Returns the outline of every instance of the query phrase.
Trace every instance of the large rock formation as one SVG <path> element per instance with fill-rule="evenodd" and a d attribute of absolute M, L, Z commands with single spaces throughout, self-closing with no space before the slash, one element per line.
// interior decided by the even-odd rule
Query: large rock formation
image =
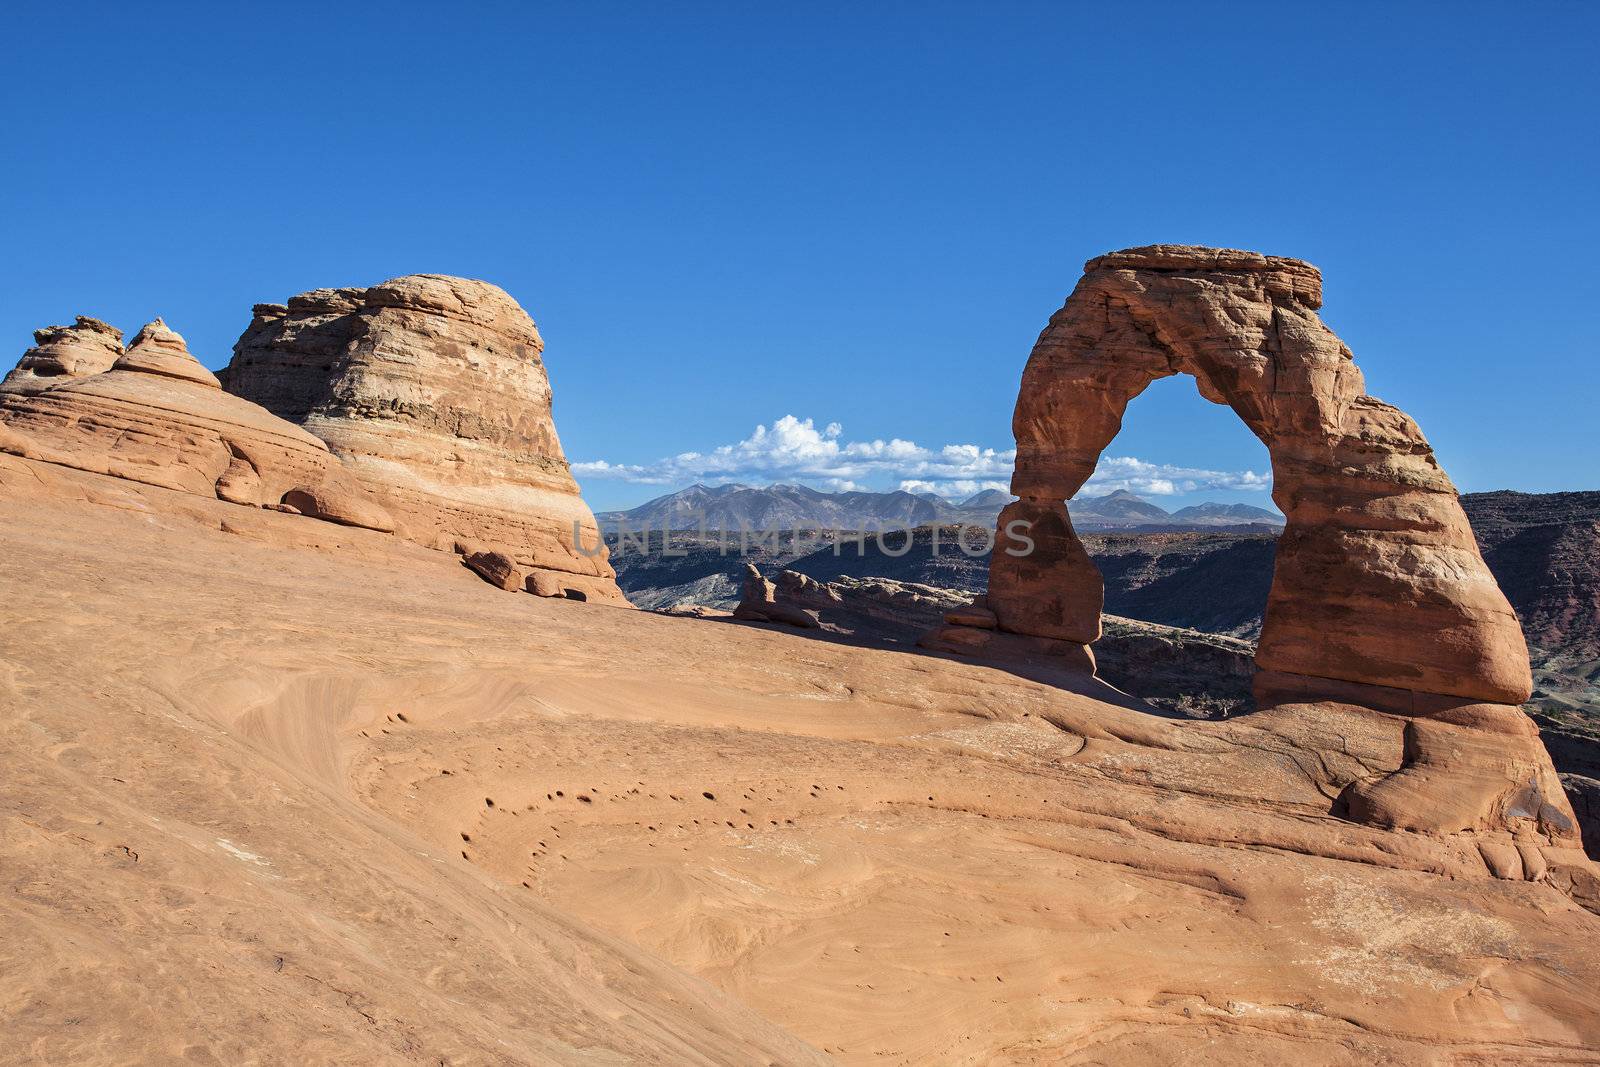
<path fill-rule="evenodd" d="M 1064 503 L 1084 485 L 1119 428 L 1126 405 L 1154 380 L 1180 373 L 1193 375 L 1204 397 L 1232 408 L 1270 449 L 1275 501 L 1286 516 L 1257 657 L 1257 698 L 1266 705 L 1338 700 L 1407 715 L 1407 766 L 1393 776 L 1354 785 L 1341 803 L 1365 821 L 1436 831 L 1527 826 L 1553 837 L 1572 837 L 1573 820 L 1534 727 L 1516 708 L 1530 693 L 1529 658 L 1517 620 L 1481 557 L 1453 487 L 1415 423 L 1399 410 L 1368 395 L 1351 353 L 1316 314 L 1321 302 L 1321 274 L 1306 262 L 1243 251 L 1165 245 L 1121 251 L 1089 261 L 1079 284 L 1043 331 L 1026 366 L 1013 421 L 1018 450 L 1011 491 L 1019 497 L 999 516 L 1000 546 L 991 557 L 988 600 L 999 629 L 934 637 L 936 647 L 1004 647 L 1011 634 L 1082 648 L 1100 637 L 1102 580 L 1075 533 Z"/>
<path fill-rule="evenodd" d="M 26 351 L 16 367 L 0 383 L 0 393 L 29 394 L 40 392 L 67 379 L 96 374 L 109 369 L 124 353 L 122 332 L 109 324 L 87 316 L 77 316 L 75 324 L 70 326 L 48 326 L 34 332 L 35 346 Z"/>
<path fill-rule="evenodd" d="M 226 389 L 298 424 L 322 440 L 398 518 L 407 537 L 440 550 L 500 551 L 533 575 L 551 571 L 560 586 L 602 601 L 623 603 L 595 523 L 570 474 L 552 419 L 550 386 L 541 358 L 542 340 L 531 318 L 506 292 L 485 282 L 435 275 L 413 275 L 368 288 L 321 289 L 295 296 L 285 305 L 259 305 L 223 376 Z"/>
<path fill-rule="evenodd" d="M 145 326 L 109 369 L 90 370 L 100 359 L 93 345 L 110 346 L 120 332 L 82 317 L 78 327 L 40 330 L 41 344 L 23 359 L 33 372 L 51 360 L 64 370 L 43 376 L 44 386 L 0 394 L 0 451 L 157 486 L 248 505 L 277 506 L 294 494 L 324 502 L 312 515 L 349 525 L 391 530 L 391 519 L 344 476 L 337 461 L 320 440 L 252 403 L 223 392 L 215 376 L 190 355 L 183 338 L 159 319 Z"/>

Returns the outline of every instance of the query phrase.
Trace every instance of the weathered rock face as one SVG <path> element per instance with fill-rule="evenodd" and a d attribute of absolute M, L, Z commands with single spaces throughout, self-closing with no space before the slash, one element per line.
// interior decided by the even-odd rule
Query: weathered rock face
<path fill-rule="evenodd" d="M 550 386 L 541 358 L 542 340 L 532 320 L 508 294 L 489 283 L 436 275 L 413 275 L 368 288 L 319 289 L 291 298 L 287 305 L 259 305 L 223 376 L 225 388 L 308 430 L 332 448 L 367 489 L 382 499 L 411 539 L 446 551 L 459 543 L 480 551 L 500 551 L 531 572 L 552 571 L 592 599 L 624 604 L 593 518 L 569 472 L 552 419 Z"/>
<path fill-rule="evenodd" d="M 763 577 L 755 565 L 747 562 L 743 579 L 741 600 L 732 613 L 734 618 L 744 621 L 783 623 L 801 628 L 817 628 L 818 622 L 814 615 L 788 600 L 780 601 L 774 583 Z M 819 584 L 791 572 L 783 572 L 815 587 Z"/>
<path fill-rule="evenodd" d="M 338 524 L 393 533 L 396 528 L 393 518 L 364 491 L 336 462 L 324 480 L 316 486 L 300 486 L 286 493 L 281 503 L 305 515 Z"/>
<path fill-rule="evenodd" d="M 346 479 L 328 448 L 312 435 L 249 402 L 223 392 L 216 378 L 188 352 L 184 339 L 159 320 L 145 326 L 109 369 L 94 373 L 46 375 L 56 380 L 43 389 L 0 394 L 0 450 L 111 476 L 248 505 L 276 505 L 295 491 L 318 493 L 326 503 L 318 517 L 382 530 L 394 526 L 386 514 Z M 115 331 L 94 326 L 89 332 L 108 339 Z M 77 370 L 94 364 L 80 359 Z"/>
<path fill-rule="evenodd" d="M 1103 587 L 1062 506 L 1091 477 L 1102 451 L 1118 432 L 1126 405 L 1157 378 L 1190 373 L 1207 399 L 1230 406 L 1270 450 L 1276 502 L 1286 517 L 1256 661 L 1255 695 L 1264 707 L 1338 700 L 1408 716 L 1406 766 L 1396 773 L 1352 786 L 1340 803 L 1361 821 L 1430 832 L 1515 831 L 1568 840 L 1577 829 L 1534 728 L 1513 705 L 1527 699 L 1531 686 L 1527 649 L 1514 614 L 1483 561 L 1454 488 L 1411 418 L 1367 394 L 1350 352 L 1320 320 L 1321 278 L 1309 263 L 1249 252 L 1182 246 L 1151 246 L 1091 259 L 1077 287 L 1040 336 L 1025 369 L 1013 423 L 1018 450 L 1011 490 L 1020 498 L 1001 514 L 998 547 L 990 559 L 989 602 L 1000 631 L 1079 648 L 1099 638 Z M 948 627 L 932 636 L 938 647 L 993 645 L 990 632 Z M 1021 539 L 1007 527 L 1026 519 Z"/>
<path fill-rule="evenodd" d="M 1040 337 L 1026 368 L 1014 420 L 1018 456 L 1012 488 L 1022 499 L 1012 508 L 1031 511 L 1056 507 L 1079 490 L 1119 427 L 1126 404 L 1152 381 L 1181 372 L 1194 375 L 1204 397 L 1231 406 L 1272 452 L 1276 501 L 1289 520 L 1282 538 L 1257 662 L 1265 669 L 1494 702 L 1516 703 L 1527 698 L 1530 684 L 1525 648 L 1514 615 L 1483 563 L 1452 485 L 1414 422 L 1398 410 L 1368 395 L 1350 352 L 1319 319 L 1320 274 L 1305 262 L 1247 252 L 1156 245 L 1090 260 L 1083 279 Z M 1075 566 L 1060 608 L 1040 611 L 1037 572 L 1074 563 L 1081 550 L 1067 520 L 1066 534 L 1045 539 L 1031 558 L 995 554 L 989 591 L 1002 628 L 1087 643 L 1098 634 L 1088 622 L 1101 591 L 1089 567 Z"/>
<path fill-rule="evenodd" d="M 142 327 L 125 353 L 114 362 L 112 370 L 156 375 L 198 385 L 207 390 L 220 390 L 220 383 L 214 374 L 203 366 L 188 350 L 184 338 L 169 328 L 160 317 Z"/>
<path fill-rule="evenodd" d="M 17 366 L 0 383 L 0 393 L 30 394 L 40 392 L 67 379 L 96 374 L 109 369 L 124 353 L 122 332 L 109 324 L 87 316 L 77 316 L 73 326 L 48 326 L 34 332 L 35 346 L 26 351 Z"/>
<path fill-rule="evenodd" d="M 508 591 L 518 590 L 522 589 L 527 577 L 508 556 L 498 551 L 484 551 L 469 554 L 464 557 L 463 563 L 491 584 Z"/>

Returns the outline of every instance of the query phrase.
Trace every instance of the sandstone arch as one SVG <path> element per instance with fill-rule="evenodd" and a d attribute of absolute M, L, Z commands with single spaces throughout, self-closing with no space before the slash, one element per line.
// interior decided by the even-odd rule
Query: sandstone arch
<path fill-rule="evenodd" d="M 1001 526 L 1019 517 L 1033 522 L 1038 549 L 1026 558 L 995 553 L 990 576 L 990 603 L 1002 630 L 1088 644 L 1099 636 L 1101 581 L 1072 530 L 1063 501 L 1077 493 L 1118 431 L 1127 403 L 1157 378 L 1189 373 L 1207 399 L 1230 406 L 1266 445 L 1272 458 L 1275 500 L 1287 518 L 1256 662 L 1265 672 L 1508 704 L 1526 701 L 1531 687 L 1526 648 L 1514 614 L 1483 562 L 1454 489 L 1415 423 L 1401 411 L 1367 395 L 1350 350 L 1320 321 L 1321 274 L 1306 262 L 1248 252 L 1181 246 L 1155 246 L 1114 253 L 1088 262 L 1083 279 L 1040 336 L 1026 367 L 1014 418 L 1018 455 L 1011 489 L 1020 498 L 1002 515 Z"/>
<path fill-rule="evenodd" d="M 1276 503 L 1287 517 L 1256 660 L 1258 704 L 1274 707 L 1339 701 L 1406 716 L 1404 765 L 1393 773 L 1347 783 L 1338 805 L 1355 819 L 1425 831 L 1533 832 L 1568 841 L 1576 826 L 1534 725 L 1515 707 L 1531 695 L 1528 653 L 1516 617 L 1481 558 L 1456 492 L 1413 419 L 1368 394 L 1350 351 L 1320 320 L 1321 276 L 1303 261 L 1235 250 L 1159 245 L 1117 252 L 1089 261 L 1076 288 L 1039 337 L 1026 366 L 1012 424 L 1018 449 L 1011 491 L 1020 498 L 1002 512 L 988 581 L 993 630 L 949 625 L 924 643 L 944 650 L 1033 658 L 1092 668 L 1103 597 L 1102 579 L 1073 530 L 1065 504 L 1081 487 L 1118 431 L 1127 403 L 1158 378 L 1189 373 L 1205 398 L 1231 407 L 1270 450 Z M 1001 549 L 1024 546 L 1007 529 L 1025 520 L 1033 551 L 1015 556 Z"/>

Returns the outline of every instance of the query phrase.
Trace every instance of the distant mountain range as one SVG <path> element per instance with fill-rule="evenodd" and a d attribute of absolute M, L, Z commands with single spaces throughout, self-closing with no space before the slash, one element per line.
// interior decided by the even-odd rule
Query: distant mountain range
<path fill-rule="evenodd" d="M 991 488 L 961 500 L 947 499 L 932 493 L 858 491 L 829 493 L 794 484 L 778 484 L 762 488 L 739 484 L 712 486 L 698 484 L 628 510 L 597 513 L 597 518 L 603 529 L 614 530 L 625 523 L 631 529 L 783 530 L 814 529 L 870 530 L 937 523 L 992 525 L 1011 495 Z M 1281 527 L 1284 520 L 1277 512 L 1245 504 L 1202 503 L 1170 512 L 1130 492 L 1120 490 L 1104 496 L 1074 498 L 1068 505 L 1076 527 L 1083 530 L 1232 528 L 1254 526 Z"/>

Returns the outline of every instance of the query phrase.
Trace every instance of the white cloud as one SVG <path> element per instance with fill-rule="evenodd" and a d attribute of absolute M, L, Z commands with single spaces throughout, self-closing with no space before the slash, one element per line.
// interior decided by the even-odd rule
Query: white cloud
<path fill-rule="evenodd" d="M 1118 490 L 1124 490 L 1143 495 L 1168 496 L 1204 491 L 1225 490 L 1267 492 L 1272 488 L 1270 474 L 1250 471 L 1220 471 L 1153 463 L 1131 457 L 1102 456 L 1095 472 L 1082 492 L 1100 495 Z"/>
<path fill-rule="evenodd" d="M 949 444 L 933 450 L 904 439 L 844 441 L 842 425 L 832 421 L 819 430 L 813 420 L 786 415 L 769 426 L 759 424 L 746 439 L 705 452 L 685 452 L 644 465 L 614 464 L 601 460 L 573 463 L 574 474 L 584 478 L 615 479 L 637 484 L 682 485 L 697 481 L 801 481 L 836 491 L 895 483 L 905 490 L 965 497 L 987 488 L 1007 489 L 1017 453 L 969 444 Z M 1164 496 L 1208 490 L 1268 491 L 1270 476 L 1250 471 L 1217 471 L 1153 463 L 1135 458 L 1104 456 L 1083 492 L 1098 495 L 1121 489 L 1145 495 Z"/>
<path fill-rule="evenodd" d="M 899 482 L 899 488 L 904 491 L 916 493 L 924 493 L 931 492 L 947 498 L 968 497 L 985 490 L 993 489 L 1009 492 L 1009 483 L 1004 480 L 984 480 L 960 479 L 937 482 L 917 479 L 907 479 Z"/>

